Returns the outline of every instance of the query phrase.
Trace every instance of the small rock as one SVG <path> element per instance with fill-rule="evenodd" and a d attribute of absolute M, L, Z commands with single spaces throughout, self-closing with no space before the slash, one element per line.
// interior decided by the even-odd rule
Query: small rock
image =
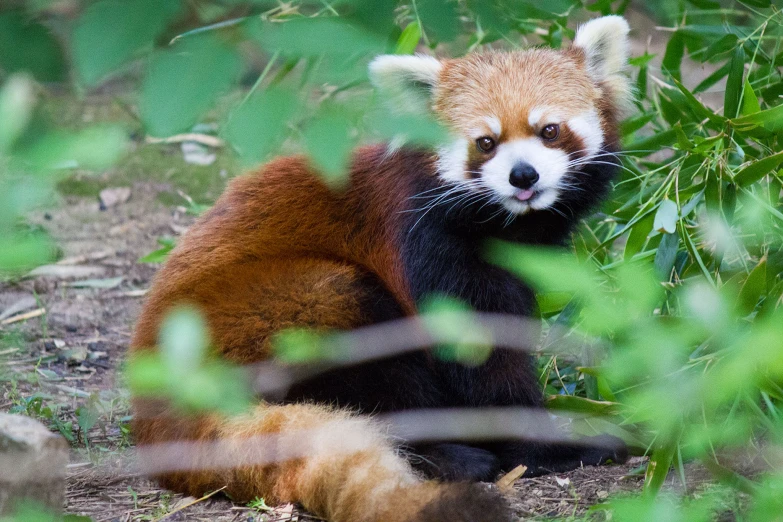
<path fill-rule="evenodd" d="M 185 162 L 196 165 L 203 166 L 208 166 L 215 162 L 217 155 L 211 152 L 209 148 L 199 143 L 186 141 L 181 144 L 181 148 Z"/>
<path fill-rule="evenodd" d="M 99 195 L 100 208 L 102 211 L 126 202 L 131 198 L 131 189 L 128 187 L 117 187 L 115 188 L 108 188 L 101 191 Z"/>
<path fill-rule="evenodd" d="M 0 516 L 9 514 L 20 501 L 32 501 L 57 512 L 61 511 L 64 502 L 66 467 L 68 460 L 68 445 L 64 438 L 51 432 L 39 422 L 29 417 L 0 413 L 0 467 L 3 471 L 0 475 Z"/>
<path fill-rule="evenodd" d="M 90 361 L 95 361 L 101 359 L 108 358 L 108 354 L 107 352 L 99 351 L 90 351 L 87 355 L 87 359 Z"/>
<path fill-rule="evenodd" d="M 64 361 L 70 366 L 74 366 L 80 364 L 86 360 L 88 356 L 88 352 L 87 347 L 79 346 L 63 352 L 57 357 Z"/>
<path fill-rule="evenodd" d="M 604 490 L 601 490 L 597 492 L 597 497 L 602 500 L 608 498 L 609 494 L 608 492 Z"/>
<path fill-rule="evenodd" d="M 97 341 L 87 342 L 87 348 L 91 351 L 99 351 L 106 350 L 107 348 L 107 343 L 101 340 Z"/>

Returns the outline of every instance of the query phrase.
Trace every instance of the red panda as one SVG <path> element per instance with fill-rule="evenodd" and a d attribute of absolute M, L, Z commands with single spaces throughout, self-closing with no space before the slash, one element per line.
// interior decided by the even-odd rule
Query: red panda
<path fill-rule="evenodd" d="M 573 46 L 564 50 L 536 49 L 470 55 L 444 61 L 426 56 L 380 56 L 370 63 L 370 79 L 391 104 L 417 111 L 430 111 L 453 133 L 450 145 L 434 150 L 376 145 L 355 151 L 346 190 L 331 191 L 304 157 L 283 157 L 233 181 L 211 210 L 189 230 L 156 277 L 135 330 L 130 351 L 154 350 L 162 318 L 177 304 L 195 305 L 204 313 L 216 351 L 227 360 L 244 364 L 269 360 L 273 335 L 287 328 L 349 329 L 416 314 L 421 300 L 434 293 L 462 299 L 475 310 L 527 316 L 534 310 L 533 292 L 508 272 L 482 259 L 482 245 L 488 237 L 526 244 L 562 245 L 578 221 L 603 198 L 618 167 L 618 117 L 631 91 L 622 71 L 628 56 L 628 25 L 621 17 L 609 16 L 590 21 L 578 30 Z M 480 367 L 439 360 L 425 350 L 325 372 L 294 385 L 280 404 L 260 401 L 252 412 L 234 419 L 213 414 L 187 418 L 161 400 L 134 398 L 134 433 L 139 446 L 174 441 L 238 441 L 258 435 L 275 435 L 281 445 L 289 434 L 330 424 L 371 442 L 355 453 L 319 454 L 229 469 L 164 472 L 157 477 L 163 486 L 194 496 L 221 487 L 236 502 L 261 497 L 272 503 L 295 502 L 333 522 L 472 521 L 511 520 L 500 493 L 474 483 L 490 480 L 499 472 L 524 463 L 530 475 L 625 459 L 625 449 L 619 441 L 604 439 L 593 445 L 551 445 L 518 439 L 473 444 L 444 441 L 406 447 L 413 457 L 406 460 L 373 419 L 353 413 L 389 412 L 421 408 L 508 406 L 542 407 L 543 397 L 527 354 L 498 347 Z"/>

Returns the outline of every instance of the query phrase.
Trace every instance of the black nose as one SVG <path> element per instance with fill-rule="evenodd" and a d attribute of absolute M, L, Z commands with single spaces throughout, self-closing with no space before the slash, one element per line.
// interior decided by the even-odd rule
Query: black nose
<path fill-rule="evenodd" d="M 533 166 L 528 163 L 519 163 L 512 168 L 509 179 L 510 184 L 515 187 L 522 189 L 528 189 L 536 183 L 539 179 L 539 175 Z"/>

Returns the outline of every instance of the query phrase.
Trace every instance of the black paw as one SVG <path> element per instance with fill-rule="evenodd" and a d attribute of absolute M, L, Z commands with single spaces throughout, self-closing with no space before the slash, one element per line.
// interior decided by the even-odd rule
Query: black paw
<path fill-rule="evenodd" d="M 458 482 L 462 481 L 473 482 L 493 480 L 499 469 L 499 461 L 491 451 L 464 445 L 445 443 L 415 446 L 409 459 L 413 467 L 421 471 L 428 477 L 446 481 Z"/>
<path fill-rule="evenodd" d="M 621 464 L 626 462 L 629 456 L 627 447 L 621 439 L 611 435 L 599 435 L 601 436 L 592 437 L 584 440 L 584 448 L 579 460 L 585 465 L 600 465 L 609 463 L 616 464 Z"/>
<path fill-rule="evenodd" d="M 512 513 L 505 499 L 496 487 L 485 484 L 476 484 L 460 483 L 450 485 L 448 489 L 439 497 L 425 506 L 415 519 L 415 522 L 512 522 Z"/>
<path fill-rule="evenodd" d="M 531 463 L 523 476 L 529 478 L 557 472 L 566 472 L 583 466 L 609 464 L 607 463 L 619 464 L 624 463 L 628 457 L 628 451 L 624 442 L 619 438 L 609 435 L 602 435 L 583 439 L 576 444 L 547 446 L 542 453 L 540 446 L 538 452 L 532 453 L 536 458 L 529 461 Z"/>

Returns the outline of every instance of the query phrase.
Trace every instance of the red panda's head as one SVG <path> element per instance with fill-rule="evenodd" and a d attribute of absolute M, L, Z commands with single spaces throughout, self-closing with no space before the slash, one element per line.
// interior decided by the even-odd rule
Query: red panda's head
<path fill-rule="evenodd" d="M 573 46 L 561 51 L 539 48 L 522 51 L 471 54 L 459 59 L 440 60 L 427 56 L 380 56 L 370 64 L 370 78 L 392 104 L 407 111 L 431 111 L 453 132 L 453 142 L 439 150 L 438 173 L 444 180 L 493 191 L 494 199 L 515 215 L 551 207 L 566 193 L 580 184 L 574 181 L 587 164 L 600 161 L 600 155 L 618 149 L 617 116 L 628 103 L 630 86 L 622 71 L 628 59 L 628 23 L 620 16 L 606 16 L 586 23 L 578 29 Z"/>

